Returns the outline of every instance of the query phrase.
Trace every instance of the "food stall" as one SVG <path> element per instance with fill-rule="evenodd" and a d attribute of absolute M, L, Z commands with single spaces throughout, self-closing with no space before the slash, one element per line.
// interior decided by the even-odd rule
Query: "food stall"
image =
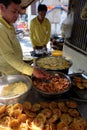
<path fill-rule="evenodd" d="M 41 130 L 46 129 L 50 130 L 52 129 L 57 130 L 61 130 L 66 128 L 72 130 L 70 129 L 82 130 L 86 130 L 87 128 L 87 76 L 86 74 L 78 73 L 67 75 L 69 74 L 65 74 L 65 70 L 67 69 L 67 65 L 69 65 L 68 68 L 72 65 L 70 61 L 58 57 L 48 56 L 50 57 L 42 57 L 37 59 L 36 62 L 36 66 L 44 69 L 49 72 L 48 78 L 46 79 L 38 79 L 35 77 L 29 77 L 20 75 L 10 76 L 0 78 L 0 87 L 5 89 L 5 91 L 2 89 L 0 99 L 1 104 L 0 109 L 0 118 L 1 120 L 0 125 L 0 129 L 13 130 L 25 129 L 36 130 L 36 129 Z M 58 61 L 60 61 L 59 63 L 64 63 L 64 65 L 61 65 L 61 69 L 58 67 Z M 26 87 L 22 84 L 26 84 L 28 89 L 26 91 Z M 23 85 L 24 86 L 23 90 L 25 91 L 23 93 L 22 89 Z M 52 64 L 54 61 L 56 66 L 52 66 L 55 64 Z M 44 58 L 44 63 L 43 61 Z M 60 69 L 59 71 L 57 70 Z M 14 96 L 13 94 L 14 91 Z"/>

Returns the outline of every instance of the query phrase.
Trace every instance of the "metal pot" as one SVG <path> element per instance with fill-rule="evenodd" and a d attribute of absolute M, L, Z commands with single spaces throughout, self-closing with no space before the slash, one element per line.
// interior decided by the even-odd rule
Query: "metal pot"
<path fill-rule="evenodd" d="M 72 65 L 72 62 L 69 60 L 68 60 L 65 58 L 61 56 L 55 56 L 57 57 L 53 56 L 46 56 L 48 57 L 44 57 L 38 58 L 36 60 L 36 64 L 35 62 L 36 66 L 37 66 L 41 68 L 46 70 L 47 71 L 54 71 L 61 72 L 67 74 L 68 74 L 69 69 Z"/>

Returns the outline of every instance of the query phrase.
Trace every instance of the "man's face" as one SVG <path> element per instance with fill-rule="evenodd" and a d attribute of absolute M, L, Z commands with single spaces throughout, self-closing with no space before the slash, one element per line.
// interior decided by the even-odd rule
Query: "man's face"
<path fill-rule="evenodd" d="M 43 21 L 46 15 L 46 11 L 40 11 L 39 10 L 38 15 L 39 20 Z"/>
<path fill-rule="evenodd" d="M 7 7 L 5 7 L 2 3 L 1 8 L 1 15 L 10 25 L 10 23 L 14 23 L 17 19 L 19 14 L 19 5 L 14 3 L 12 3 Z"/>

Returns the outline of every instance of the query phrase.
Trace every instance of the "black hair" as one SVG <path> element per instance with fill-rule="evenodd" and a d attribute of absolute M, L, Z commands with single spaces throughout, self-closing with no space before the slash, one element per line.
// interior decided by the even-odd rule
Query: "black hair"
<path fill-rule="evenodd" d="M 28 7 L 26 6 L 22 7 L 20 8 L 22 9 L 26 9 Z"/>
<path fill-rule="evenodd" d="M 7 6 L 8 8 L 8 4 L 9 6 L 12 2 L 16 4 L 20 4 L 21 2 L 21 0 L 0 0 L 0 3 L 4 4 L 6 8 Z"/>
<path fill-rule="evenodd" d="M 47 13 L 47 6 L 44 4 L 39 4 L 38 9 L 38 11 L 46 11 Z"/>

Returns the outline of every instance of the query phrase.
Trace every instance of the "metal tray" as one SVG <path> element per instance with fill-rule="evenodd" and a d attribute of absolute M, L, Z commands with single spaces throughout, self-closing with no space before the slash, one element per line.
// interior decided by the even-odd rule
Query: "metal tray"
<path fill-rule="evenodd" d="M 80 101 L 77 97 L 76 99 L 78 100 L 73 99 L 75 98 L 70 98 L 71 93 L 69 92 L 54 98 L 48 98 L 41 95 L 36 91 L 35 90 L 32 86 L 32 88 L 29 93 L 27 97 L 26 96 L 26 100 L 34 104 L 34 103 L 47 102 L 56 101 L 54 102 L 65 101 L 70 100 L 68 101 L 72 100 L 70 101 L 76 101 L 78 104 L 78 111 L 80 112 L 81 116 L 85 118 L 86 120 L 87 118 L 87 110 L 86 112 L 87 108 L 87 102 L 84 102 Z"/>
<path fill-rule="evenodd" d="M 87 75 L 83 73 L 72 73 L 74 74 L 69 74 L 69 75 L 71 79 L 72 90 L 76 93 L 79 98 L 87 100 L 87 88 L 81 89 L 77 87 L 77 86 L 72 84 L 72 81 L 75 76 L 79 76 L 80 78 L 87 79 Z"/>

